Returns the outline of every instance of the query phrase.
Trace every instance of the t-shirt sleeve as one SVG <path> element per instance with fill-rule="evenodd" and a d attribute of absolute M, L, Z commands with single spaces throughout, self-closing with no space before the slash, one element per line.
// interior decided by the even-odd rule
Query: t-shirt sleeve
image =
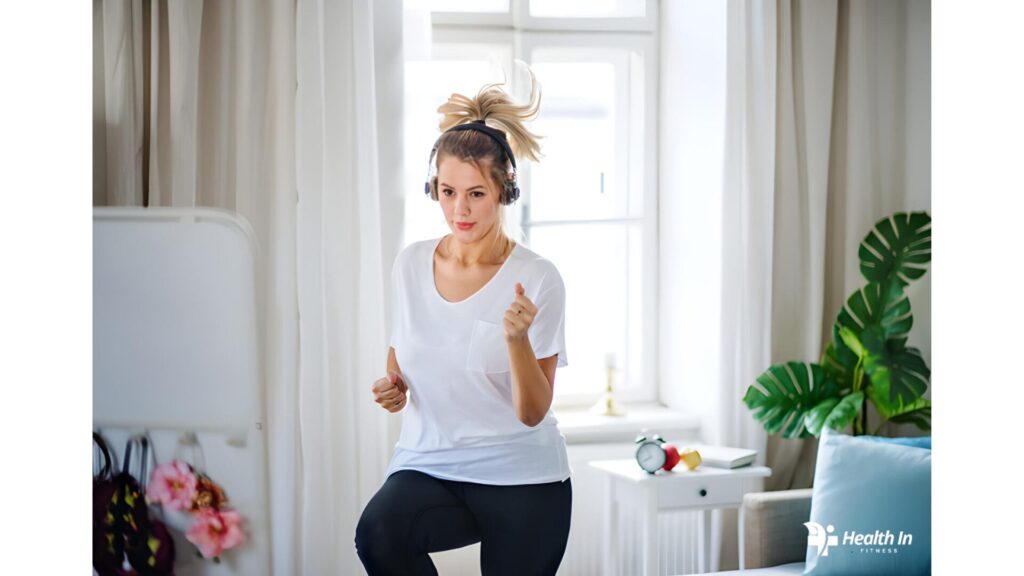
<path fill-rule="evenodd" d="M 563 367 L 568 365 L 567 353 L 565 343 L 565 287 L 560 276 L 555 272 L 549 275 L 552 280 L 543 284 L 539 295 L 533 303 L 539 308 L 536 316 L 528 331 L 528 335 L 537 360 L 558 354 L 556 367 Z"/>

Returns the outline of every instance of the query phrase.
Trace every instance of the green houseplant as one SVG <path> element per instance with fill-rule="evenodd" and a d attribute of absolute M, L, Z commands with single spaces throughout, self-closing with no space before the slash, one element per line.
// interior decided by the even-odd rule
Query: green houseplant
<path fill-rule="evenodd" d="M 818 364 L 793 361 L 771 366 L 748 388 L 743 401 L 770 434 L 780 433 L 787 438 L 804 438 L 819 435 L 824 427 L 840 431 L 852 423 L 854 435 L 866 434 L 868 404 L 873 405 L 880 419 L 876 434 L 887 421 L 915 424 L 921 430 L 931 430 L 931 402 L 923 397 L 930 380 L 930 370 L 917 348 L 907 346 L 907 336 L 913 324 L 911 306 L 905 290 L 906 286 L 926 273 L 931 254 L 931 217 L 925 212 L 895 214 L 878 222 L 861 243 L 859 249 L 860 269 L 868 284 L 852 294 L 839 312 L 833 327 L 832 339 Z"/>

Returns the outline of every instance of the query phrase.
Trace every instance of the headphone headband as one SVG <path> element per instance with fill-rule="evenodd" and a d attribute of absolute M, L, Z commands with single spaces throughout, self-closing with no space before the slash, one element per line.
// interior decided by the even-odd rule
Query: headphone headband
<path fill-rule="evenodd" d="M 445 133 L 458 131 L 473 130 L 486 134 L 490 137 L 503 149 L 513 168 L 517 170 L 516 160 L 508 142 L 505 133 L 495 129 L 486 125 L 484 120 L 480 119 L 471 122 L 454 126 L 445 131 Z"/>

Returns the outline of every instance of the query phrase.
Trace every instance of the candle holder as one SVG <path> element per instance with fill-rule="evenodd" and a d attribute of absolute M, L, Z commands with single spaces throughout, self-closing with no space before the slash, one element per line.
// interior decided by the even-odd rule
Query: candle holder
<path fill-rule="evenodd" d="M 590 409 L 591 413 L 603 416 L 625 416 L 625 410 L 621 409 L 615 402 L 613 395 L 613 384 L 615 368 L 613 355 L 609 354 L 606 359 L 606 370 L 607 378 L 606 391 L 596 403 Z"/>

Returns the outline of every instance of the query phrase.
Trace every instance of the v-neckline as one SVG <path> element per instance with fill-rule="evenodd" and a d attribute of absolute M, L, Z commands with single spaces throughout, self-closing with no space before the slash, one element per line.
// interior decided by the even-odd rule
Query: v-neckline
<path fill-rule="evenodd" d="M 432 289 L 438 300 L 448 305 L 457 305 L 465 303 L 473 299 L 494 283 L 496 278 L 503 272 L 514 255 L 519 248 L 519 242 L 515 243 L 512 250 L 495 273 L 491 277 L 488 281 L 471 295 L 461 300 L 455 301 L 447 300 L 440 292 L 437 287 L 436 283 L 434 267 L 434 256 L 440 243 L 448 236 L 442 236 L 434 243 L 433 247 L 430 251 L 430 257 L 428 270 L 430 274 L 430 282 Z"/>

